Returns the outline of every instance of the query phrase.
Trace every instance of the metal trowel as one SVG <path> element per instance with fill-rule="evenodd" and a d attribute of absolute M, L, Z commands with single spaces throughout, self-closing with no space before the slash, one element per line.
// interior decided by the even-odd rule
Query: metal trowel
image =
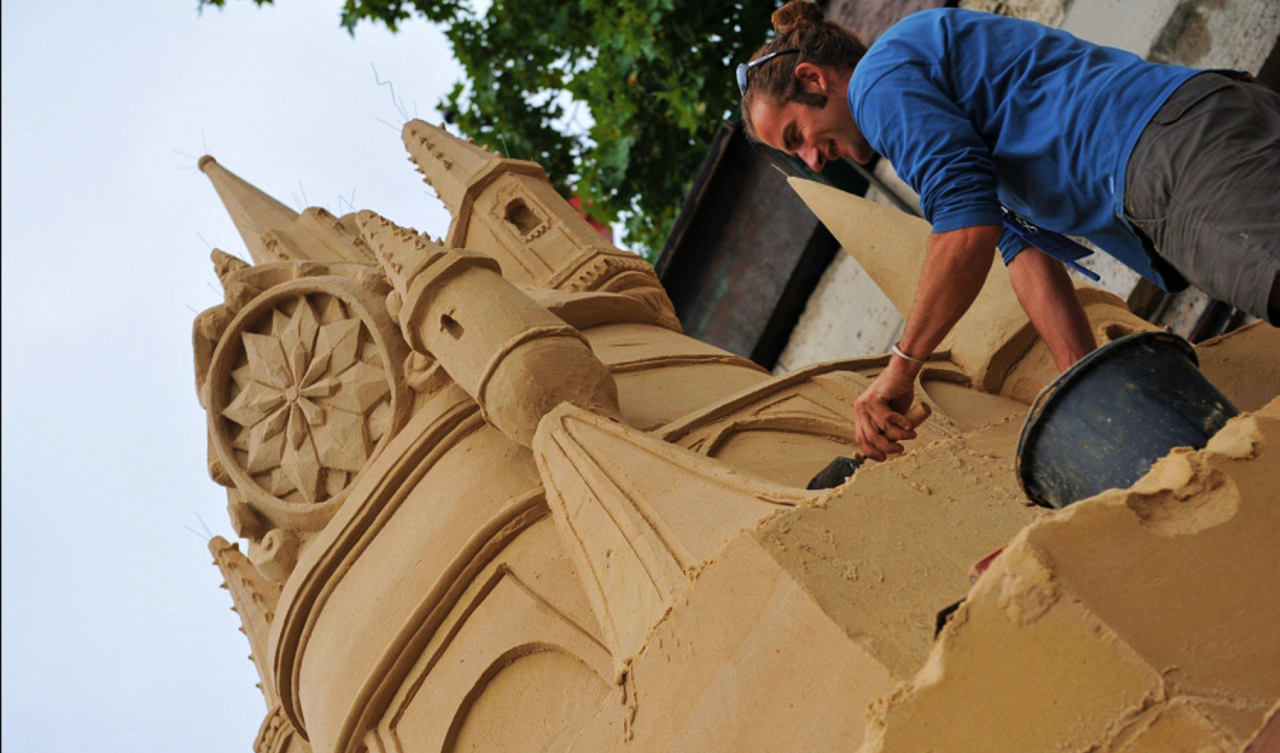
<path fill-rule="evenodd" d="M 857 470 L 866 459 L 863 454 L 857 453 L 852 457 L 838 456 L 812 478 L 806 488 L 810 490 L 816 490 L 834 488 L 846 482 Z M 931 414 L 931 409 L 927 403 L 917 403 L 907 411 L 905 416 L 914 429 L 923 423 Z"/>

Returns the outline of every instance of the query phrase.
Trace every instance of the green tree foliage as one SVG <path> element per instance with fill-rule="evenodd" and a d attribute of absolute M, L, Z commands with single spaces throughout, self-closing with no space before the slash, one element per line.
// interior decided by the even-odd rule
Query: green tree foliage
<path fill-rule="evenodd" d="M 624 216 L 627 244 L 651 256 L 661 249 L 719 123 L 734 115 L 739 100 L 732 70 L 765 40 L 777 1 L 695 0 L 495 0 L 482 17 L 464 0 L 345 0 L 339 23 L 351 33 L 364 20 L 383 24 L 394 32 L 399 24 L 417 15 L 441 25 L 467 75 L 437 107 L 462 133 L 509 156 L 541 162 L 564 196 L 580 195 L 598 219 L 613 222 Z M 200 7 L 225 5 L 226 0 L 198 0 Z M 260 6 L 273 0 L 253 0 Z"/>

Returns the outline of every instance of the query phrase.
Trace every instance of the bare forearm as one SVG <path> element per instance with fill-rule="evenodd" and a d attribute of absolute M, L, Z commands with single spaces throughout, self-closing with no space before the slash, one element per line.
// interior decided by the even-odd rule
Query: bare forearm
<path fill-rule="evenodd" d="M 1096 341 L 1089 321 L 1063 264 L 1031 246 L 1018 254 L 1009 264 L 1008 269 L 1015 292 L 1022 306 L 1048 348 L 1059 370 L 1064 370 L 1096 348 Z"/>
<path fill-rule="evenodd" d="M 998 226 L 977 226 L 958 230 L 933 234 L 913 305 L 899 346 L 908 358 L 892 355 L 887 366 L 860 396 L 855 404 L 858 444 L 867 457 L 879 460 L 904 449 L 897 441 L 916 437 L 910 423 L 903 415 L 909 407 L 914 393 L 914 381 L 923 360 L 931 353 L 974 301 L 983 286 L 994 257 L 995 245 L 1000 235 Z"/>
<path fill-rule="evenodd" d="M 1000 235 L 999 226 L 975 226 L 931 235 L 928 252 L 913 304 L 900 345 L 901 349 L 911 356 L 922 359 L 932 353 L 972 304 L 981 290 L 994 259 L 995 247 Z"/>

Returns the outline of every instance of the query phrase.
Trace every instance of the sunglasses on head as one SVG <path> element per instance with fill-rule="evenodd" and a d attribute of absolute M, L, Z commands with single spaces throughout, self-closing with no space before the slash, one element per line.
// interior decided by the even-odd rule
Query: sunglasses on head
<path fill-rule="evenodd" d="M 739 64 L 736 70 L 736 77 L 741 95 L 745 96 L 748 86 L 748 73 L 754 68 L 768 62 L 773 59 L 781 55 L 792 54 L 801 52 L 800 48 L 792 48 L 769 53 L 747 63 Z"/>

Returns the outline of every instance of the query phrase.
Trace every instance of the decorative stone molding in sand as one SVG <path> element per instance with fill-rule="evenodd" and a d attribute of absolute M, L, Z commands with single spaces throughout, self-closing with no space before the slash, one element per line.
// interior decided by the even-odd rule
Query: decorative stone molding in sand
<path fill-rule="evenodd" d="M 237 223 L 255 263 L 213 253 L 227 302 L 198 316 L 193 334 L 198 392 L 209 417 L 210 475 L 228 489 L 229 514 L 249 556 L 219 538 L 210 543 L 248 635 L 268 709 L 255 753 L 417 753 L 421 751 L 829 751 L 1242 750 L 1280 701 L 1280 559 L 1273 550 L 1280 533 L 1280 346 L 1275 329 L 1252 326 L 1198 349 L 1203 368 L 1244 412 L 1201 453 L 1176 450 L 1139 483 L 1052 513 L 1028 506 L 1013 474 L 1013 457 L 1026 404 L 1053 375 L 1051 363 L 997 267 L 975 307 L 921 373 L 918 394 L 935 411 L 905 455 L 865 467 L 838 489 L 806 491 L 806 482 L 835 456 L 855 454 L 853 401 L 886 362 L 883 357 L 814 365 L 776 378 L 747 361 L 684 336 L 650 267 L 607 244 L 552 189 L 538 165 L 504 159 L 416 120 L 403 133 L 412 158 L 455 215 L 446 239 L 434 240 L 368 211 L 336 218 L 313 209 L 297 215 L 206 158 L 200 161 Z M 909 305 L 928 230 L 903 215 L 802 183 L 796 187 L 900 308 Z M 1147 327 L 1111 295 L 1079 289 L 1102 342 Z M 1001 546 L 1005 550 L 973 586 L 968 567 Z M 960 602 L 940 631 L 938 613 Z"/>
<path fill-rule="evenodd" d="M 225 579 L 222 586 L 232 594 L 234 609 L 241 618 L 242 629 L 249 641 L 251 649 L 250 657 L 258 671 L 261 681 L 258 686 L 264 696 L 269 710 L 253 746 L 254 753 L 311 753 L 306 741 L 298 735 L 283 711 L 270 668 L 268 648 L 270 626 L 274 620 L 281 589 L 280 585 L 264 577 L 235 544 L 231 544 L 219 536 L 209 540 L 209 549 Z"/>

